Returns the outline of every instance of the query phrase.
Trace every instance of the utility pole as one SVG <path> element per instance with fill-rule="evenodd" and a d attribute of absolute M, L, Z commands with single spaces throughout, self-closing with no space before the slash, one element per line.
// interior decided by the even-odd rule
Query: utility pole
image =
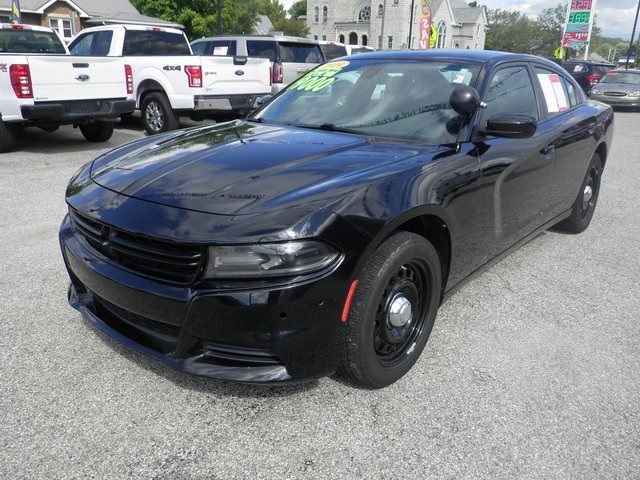
<path fill-rule="evenodd" d="M 629 47 L 625 69 L 628 69 L 630 60 L 631 51 L 633 47 L 633 42 L 635 35 L 638 18 L 638 14 L 640 13 L 640 0 L 638 0 L 638 3 L 634 22 L 633 29 L 630 42 Z M 637 62 L 637 57 L 636 60 Z"/>
<path fill-rule="evenodd" d="M 379 49 L 383 51 L 384 39 L 384 33 L 385 19 L 387 11 L 386 9 L 387 5 L 387 0 L 384 0 L 383 5 L 383 14 L 381 22 L 381 28 L 379 45 Z"/>
<path fill-rule="evenodd" d="M 408 49 L 411 50 L 412 46 L 412 36 L 414 19 L 415 5 L 415 0 L 411 0 L 411 4 L 410 21 L 409 30 Z"/>

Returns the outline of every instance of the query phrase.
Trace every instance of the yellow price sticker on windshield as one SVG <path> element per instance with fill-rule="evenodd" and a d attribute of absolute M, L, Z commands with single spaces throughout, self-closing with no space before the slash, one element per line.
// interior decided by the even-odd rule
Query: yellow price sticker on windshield
<path fill-rule="evenodd" d="M 318 67 L 297 81 L 292 86 L 292 88 L 297 90 L 315 93 L 320 91 L 334 83 L 336 80 L 335 75 L 341 71 L 351 63 L 347 61 L 342 61 L 338 62 L 333 62 L 324 64 Z"/>

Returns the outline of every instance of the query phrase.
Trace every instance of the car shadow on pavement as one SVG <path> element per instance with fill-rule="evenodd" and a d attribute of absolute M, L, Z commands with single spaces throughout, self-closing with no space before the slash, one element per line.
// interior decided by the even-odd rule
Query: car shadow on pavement
<path fill-rule="evenodd" d="M 95 335 L 116 354 L 121 356 L 143 368 L 154 375 L 158 375 L 173 383 L 179 388 L 218 396 L 242 398 L 257 398 L 286 397 L 318 388 L 319 380 L 311 380 L 303 382 L 286 384 L 272 384 L 256 385 L 224 381 L 177 372 L 168 367 L 159 361 L 129 349 L 92 325 L 87 320 L 80 316 L 82 326 Z"/>

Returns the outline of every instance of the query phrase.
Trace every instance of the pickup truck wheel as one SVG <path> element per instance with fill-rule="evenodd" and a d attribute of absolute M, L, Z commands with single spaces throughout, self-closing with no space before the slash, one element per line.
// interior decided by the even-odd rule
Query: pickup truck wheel
<path fill-rule="evenodd" d="M 10 126 L 7 126 L 4 122 L 0 121 L 0 153 L 10 152 L 13 148 L 15 143 L 15 129 Z"/>
<path fill-rule="evenodd" d="M 145 129 L 150 136 L 159 133 L 177 129 L 179 125 L 178 118 L 173 111 L 169 101 L 165 95 L 158 92 L 147 94 L 143 101 L 141 110 L 142 122 Z"/>
<path fill-rule="evenodd" d="M 114 130 L 114 124 L 110 122 L 95 121 L 90 123 L 80 125 L 80 130 L 87 141 L 92 142 L 104 142 L 108 140 L 112 137 Z"/>
<path fill-rule="evenodd" d="M 439 306 L 442 281 L 439 256 L 433 245 L 421 236 L 407 232 L 399 232 L 388 239 L 373 253 L 364 268 L 357 285 L 346 323 L 341 330 L 339 374 L 354 383 L 369 388 L 382 388 L 396 381 L 408 372 L 418 359 L 427 342 L 434 323 Z"/>

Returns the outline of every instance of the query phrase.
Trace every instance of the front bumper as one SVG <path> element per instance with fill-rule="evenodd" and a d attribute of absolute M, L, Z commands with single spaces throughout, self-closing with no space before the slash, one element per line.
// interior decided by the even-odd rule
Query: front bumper
<path fill-rule="evenodd" d="M 286 382 L 325 376 L 334 372 L 337 366 L 337 338 L 340 326 L 339 318 L 348 282 L 337 270 L 311 282 L 303 284 L 256 288 L 216 289 L 206 285 L 184 286 L 168 285 L 127 271 L 99 254 L 80 236 L 76 235 L 67 216 L 60 229 L 60 242 L 65 263 L 70 276 L 69 301 L 88 321 L 125 346 L 156 359 L 177 371 L 219 379 L 251 383 Z"/>
<path fill-rule="evenodd" d="M 601 94 L 596 94 L 589 94 L 590 99 L 595 100 L 615 107 L 640 108 L 640 97 L 618 96 L 607 95 Z"/>
<path fill-rule="evenodd" d="M 22 116 L 25 120 L 38 121 L 49 121 L 59 123 L 72 123 L 90 119 L 101 119 L 116 118 L 123 114 L 130 113 L 135 110 L 135 101 L 124 99 L 101 99 L 99 100 L 87 100 L 56 102 L 37 102 L 33 105 L 26 105 L 21 107 Z"/>

